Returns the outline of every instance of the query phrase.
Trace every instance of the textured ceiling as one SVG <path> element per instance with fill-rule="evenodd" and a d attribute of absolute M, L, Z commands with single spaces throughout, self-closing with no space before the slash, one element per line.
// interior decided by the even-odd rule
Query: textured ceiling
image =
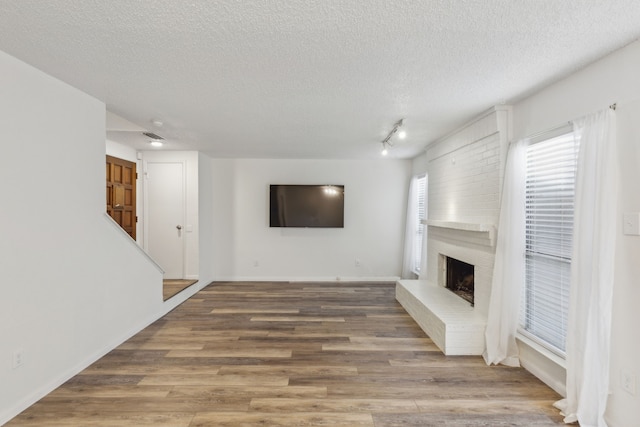
<path fill-rule="evenodd" d="M 513 102 L 640 37 L 640 2 L 636 0 L 441 0 L 254 0 L 181 1 L 173 0 L 0 0 L 0 49 L 104 101 L 109 110 L 135 124 L 165 137 L 170 149 L 201 150 L 218 157 L 287 158 L 378 158 L 382 141 L 397 120 L 404 117 L 408 139 L 397 143 L 390 156 L 404 158 L 415 156 L 425 145 L 495 104 Z M 111 129 L 108 138 L 146 148 L 146 141 L 137 130 Z M 155 117 L 165 124 L 161 129 L 150 124 Z"/>

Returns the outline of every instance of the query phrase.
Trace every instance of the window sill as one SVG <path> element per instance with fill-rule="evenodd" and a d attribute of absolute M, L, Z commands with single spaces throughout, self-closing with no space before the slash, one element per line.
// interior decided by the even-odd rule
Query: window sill
<path fill-rule="evenodd" d="M 517 333 L 516 338 L 519 349 L 521 366 L 535 376 L 552 389 L 562 396 L 566 396 L 566 360 L 540 345 L 536 342 L 520 333 Z"/>
<path fill-rule="evenodd" d="M 560 356 L 549 350 L 535 341 L 531 339 L 522 333 L 518 332 L 516 335 L 516 339 L 529 347 L 552 362 L 561 367 L 566 369 L 566 360 Z"/>

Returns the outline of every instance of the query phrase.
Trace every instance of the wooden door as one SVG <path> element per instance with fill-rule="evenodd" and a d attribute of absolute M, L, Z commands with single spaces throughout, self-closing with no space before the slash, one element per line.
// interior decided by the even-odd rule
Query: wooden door
<path fill-rule="evenodd" d="M 136 163 L 106 155 L 106 204 L 107 212 L 135 241 L 136 237 L 136 224 L 137 220 L 136 211 Z"/>

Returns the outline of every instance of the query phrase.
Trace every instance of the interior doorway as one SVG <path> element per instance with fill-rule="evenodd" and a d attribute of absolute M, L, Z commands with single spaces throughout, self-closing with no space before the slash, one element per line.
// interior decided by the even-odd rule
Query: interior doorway
<path fill-rule="evenodd" d="M 137 220 L 136 207 L 136 182 L 137 176 L 135 163 L 122 159 L 107 155 L 106 158 L 106 209 L 108 214 L 136 241 L 136 224 Z"/>
<path fill-rule="evenodd" d="M 185 166 L 182 162 L 146 162 L 145 195 L 146 202 L 145 211 L 145 244 L 147 253 L 158 263 L 165 272 L 164 279 L 185 279 L 185 242 L 184 235 L 186 231 L 185 226 L 185 197 L 184 178 Z"/>

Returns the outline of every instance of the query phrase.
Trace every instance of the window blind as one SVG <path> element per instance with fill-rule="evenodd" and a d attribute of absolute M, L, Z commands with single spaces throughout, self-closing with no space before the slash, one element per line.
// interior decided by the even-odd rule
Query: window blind
<path fill-rule="evenodd" d="M 526 181 L 526 218 L 525 289 L 523 295 L 521 315 L 521 328 L 543 345 L 559 354 L 564 355 L 567 330 L 574 208 L 575 178 L 578 147 L 573 132 L 530 144 L 527 150 Z"/>
<path fill-rule="evenodd" d="M 417 200 L 417 210 L 416 239 L 414 239 L 414 257 L 413 264 L 415 273 L 420 273 L 421 265 L 423 243 L 425 226 L 422 221 L 426 219 L 426 175 L 418 177 L 416 185 L 417 185 L 417 190 L 416 194 Z"/>

